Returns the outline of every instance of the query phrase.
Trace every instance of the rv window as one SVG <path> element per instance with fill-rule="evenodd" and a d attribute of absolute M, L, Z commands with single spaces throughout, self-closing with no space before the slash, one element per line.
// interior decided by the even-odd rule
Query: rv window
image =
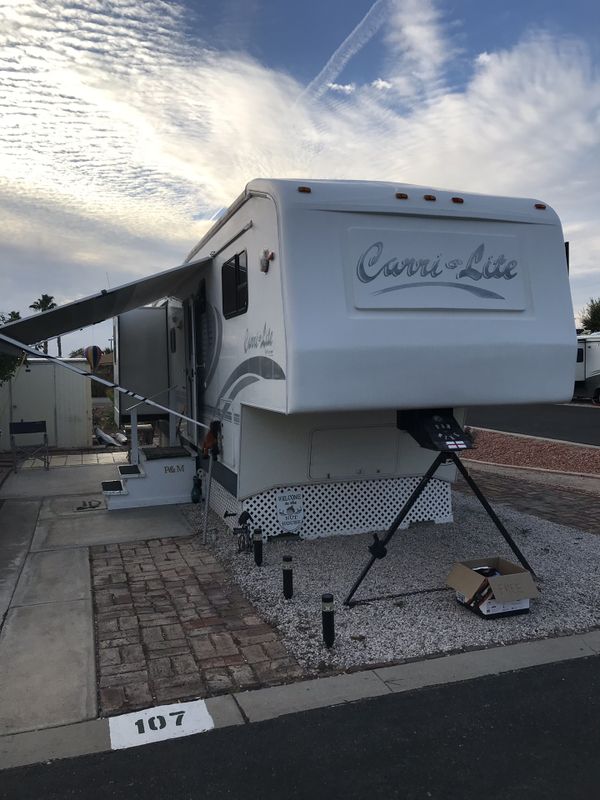
<path fill-rule="evenodd" d="M 584 360 L 584 352 L 583 348 L 578 348 L 577 355 L 577 363 L 582 363 Z"/>
<path fill-rule="evenodd" d="M 224 263 L 222 267 L 222 284 L 223 314 L 225 318 L 230 318 L 245 313 L 248 307 L 247 257 L 246 251 L 243 251 Z"/>

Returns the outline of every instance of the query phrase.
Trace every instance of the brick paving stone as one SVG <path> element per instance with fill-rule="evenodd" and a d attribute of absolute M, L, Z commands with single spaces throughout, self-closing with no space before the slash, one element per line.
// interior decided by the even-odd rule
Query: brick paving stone
<path fill-rule="evenodd" d="M 171 660 L 172 667 L 175 673 L 181 675 L 188 673 L 194 673 L 198 671 L 196 662 L 192 655 L 181 655 L 172 657 Z"/>
<path fill-rule="evenodd" d="M 217 633 L 211 634 L 210 638 L 218 656 L 228 656 L 236 654 L 239 652 L 238 647 L 229 633 L 222 632 L 224 633 Z"/>
<path fill-rule="evenodd" d="M 256 662 L 253 667 L 262 683 L 273 684 L 279 683 L 285 681 L 296 679 L 302 676 L 302 672 L 295 660 L 289 657 L 265 662 Z"/>
<path fill-rule="evenodd" d="M 140 623 L 145 627 L 150 627 L 156 625 L 164 626 L 163 625 L 175 624 L 177 621 L 177 615 L 174 610 L 170 613 L 140 613 L 138 616 Z"/>
<path fill-rule="evenodd" d="M 113 634 L 119 631 L 118 623 L 118 619 L 110 620 L 102 620 L 98 622 L 98 631 L 101 633 L 111 633 Z"/>
<path fill-rule="evenodd" d="M 117 664 L 121 664 L 121 656 L 118 648 L 108 648 L 104 649 L 101 649 L 99 653 L 99 663 L 101 667 L 106 667 Z"/>
<path fill-rule="evenodd" d="M 254 671 L 249 665 L 235 665 L 230 667 L 230 672 L 233 682 L 242 689 L 249 689 L 259 687 L 260 683 Z"/>
<path fill-rule="evenodd" d="M 249 664 L 253 664 L 268 660 L 268 657 L 263 649 L 259 644 L 240 647 L 244 657 Z"/>
<path fill-rule="evenodd" d="M 101 675 L 99 683 L 100 688 L 115 687 L 124 686 L 132 683 L 147 682 L 148 678 L 148 673 L 146 669 L 142 670 L 126 673 L 119 673 L 115 675 Z"/>
<path fill-rule="evenodd" d="M 214 657 L 212 658 L 198 659 L 198 664 L 201 671 L 212 668 L 217 667 L 226 667 L 225 659 L 220 657 Z"/>
<path fill-rule="evenodd" d="M 142 631 L 142 638 L 144 643 L 148 644 L 154 642 L 160 642 L 164 641 L 161 626 L 155 626 L 157 627 L 145 628 Z"/>
<path fill-rule="evenodd" d="M 217 694 L 228 691 L 229 689 L 233 688 L 233 679 L 231 674 L 227 668 L 213 668 L 204 670 L 204 678 L 209 692 Z"/>
<path fill-rule="evenodd" d="M 207 696 L 206 689 L 206 685 L 199 674 L 193 677 L 185 676 L 181 676 L 174 679 L 159 680 L 154 683 L 154 691 L 156 698 L 159 703 L 183 699 L 191 697 L 203 697 Z"/>
<path fill-rule="evenodd" d="M 262 646 L 267 655 L 272 659 L 287 657 L 287 652 L 281 641 L 267 641 L 262 644 Z"/>
<path fill-rule="evenodd" d="M 151 659 L 169 656 L 184 655 L 190 652 L 190 646 L 186 639 L 174 640 L 168 642 L 152 643 L 145 646 L 146 658 Z"/>
<path fill-rule="evenodd" d="M 139 683 L 127 685 L 124 689 L 127 705 L 134 709 L 140 708 L 141 707 L 151 705 L 153 700 L 151 692 L 148 683 L 141 682 Z"/>
<path fill-rule="evenodd" d="M 137 645 L 127 645 L 120 648 L 121 659 L 124 663 L 129 662 L 133 662 L 142 661 L 144 658 L 144 654 L 143 649 L 141 645 L 135 644 Z"/>
<path fill-rule="evenodd" d="M 277 639 L 277 635 L 270 626 L 253 626 L 252 628 L 242 629 L 236 633 L 236 639 L 243 645 L 261 644 L 265 642 L 274 641 Z"/>
<path fill-rule="evenodd" d="M 135 616 L 119 616 L 119 628 L 121 631 L 125 631 L 137 628 L 138 626 L 138 618 Z"/>
<path fill-rule="evenodd" d="M 194 651 L 198 659 L 211 658 L 216 657 L 216 651 L 212 642 L 206 637 L 199 637 L 193 639 L 191 643 L 193 651 Z"/>
<path fill-rule="evenodd" d="M 120 687 L 108 688 L 104 688 L 100 690 L 99 696 L 101 708 L 104 713 L 115 711 L 120 711 L 126 704 L 126 700 L 124 688 L 119 686 Z"/>
<path fill-rule="evenodd" d="M 161 679 L 171 677 L 174 671 L 173 670 L 170 658 L 162 657 L 149 662 L 148 668 L 149 676 L 153 679 Z"/>
<path fill-rule="evenodd" d="M 111 676 L 124 674 L 134 672 L 138 673 L 146 670 L 147 666 L 145 659 L 137 662 L 132 662 L 122 663 L 106 666 L 102 666 L 102 676 Z"/>
<path fill-rule="evenodd" d="M 171 624 L 160 627 L 163 633 L 164 638 L 168 640 L 172 640 L 179 639 L 184 636 L 183 627 L 179 624 Z"/>
<path fill-rule="evenodd" d="M 115 634 L 104 635 L 108 638 L 98 637 L 98 645 L 99 649 L 110 648 L 117 648 L 126 645 L 140 644 L 140 635 L 138 631 L 128 631 L 127 635 L 115 637 Z"/>
<path fill-rule="evenodd" d="M 241 665 L 245 663 L 245 659 L 244 655 L 240 653 L 235 654 L 231 655 L 220 658 L 219 660 L 222 661 L 224 666 L 237 666 Z"/>

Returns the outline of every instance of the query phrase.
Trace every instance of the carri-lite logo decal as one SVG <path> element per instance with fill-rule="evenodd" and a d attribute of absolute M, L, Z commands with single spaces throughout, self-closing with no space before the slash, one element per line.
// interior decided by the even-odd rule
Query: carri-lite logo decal
<path fill-rule="evenodd" d="M 501 286 L 501 281 L 511 281 L 518 276 L 518 259 L 509 258 L 503 253 L 486 253 L 484 242 L 479 244 L 466 259 L 445 256 L 442 252 L 433 257 L 406 256 L 402 257 L 384 255 L 384 244 L 379 240 L 368 247 L 359 257 L 356 268 L 356 275 L 362 284 L 370 284 L 377 279 L 377 288 L 373 287 L 372 295 L 379 295 L 406 289 L 432 287 L 442 287 L 463 290 L 481 298 L 504 300 L 504 295 L 483 287 L 479 282 L 497 281 L 495 288 Z M 381 288 L 382 279 L 388 284 Z"/>
<path fill-rule="evenodd" d="M 258 350 L 262 349 L 266 352 L 272 352 L 273 344 L 273 330 L 265 322 L 262 329 L 262 330 L 251 333 L 247 328 L 246 330 L 244 342 L 244 352 L 247 352 L 251 350 Z"/>

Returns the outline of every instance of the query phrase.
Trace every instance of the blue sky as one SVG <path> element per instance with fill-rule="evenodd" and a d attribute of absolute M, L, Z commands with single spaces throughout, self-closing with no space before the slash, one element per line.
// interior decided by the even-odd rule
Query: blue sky
<path fill-rule="evenodd" d="M 218 3 L 147 0 L 2 0 L 0 7 L 0 159 L 0 311 L 22 311 L 44 291 L 61 303 L 179 263 L 205 230 L 214 211 L 230 203 L 249 179 L 262 176 L 380 179 L 480 192 L 539 197 L 556 207 L 571 243 L 574 310 L 600 294 L 600 75 L 600 5 L 589 2 L 484 2 L 480 0 L 344 0 L 289 2 L 270 0 L 222 0 Z M 107 325 L 69 338 L 67 345 L 106 344 Z"/>

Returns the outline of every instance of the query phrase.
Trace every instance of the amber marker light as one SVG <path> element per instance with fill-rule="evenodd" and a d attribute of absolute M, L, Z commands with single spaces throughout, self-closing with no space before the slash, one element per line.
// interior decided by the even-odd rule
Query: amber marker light
<path fill-rule="evenodd" d="M 408 194 L 407 194 L 403 192 L 397 192 L 396 191 L 395 196 L 397 199 L 408 199 Z"/>
<path fill-rule="evenodd" d="M 544 210 L 548 207 L 545 204 L 541 203 L 535 203 L 535 208 L 540 210 Z"/>
<path fill-rule="evenodd" d="M 298 192 L 303 193 L 311 193 L 312 189 L 308 186 L 298 186 Z"/>
<path fill-rule="evenodd" d="M 452 197 L 451 200 L 454 203 L 458 204 L 462 204 L 464 203 L 464 199 L 460 197 Z"/>
<path fill-rule="evenodd" d="M 424 196 L 424 200 L 429 201 L 436 201 L 436 197 L 435 195 L 427 194 L 425 195 Z"/>

